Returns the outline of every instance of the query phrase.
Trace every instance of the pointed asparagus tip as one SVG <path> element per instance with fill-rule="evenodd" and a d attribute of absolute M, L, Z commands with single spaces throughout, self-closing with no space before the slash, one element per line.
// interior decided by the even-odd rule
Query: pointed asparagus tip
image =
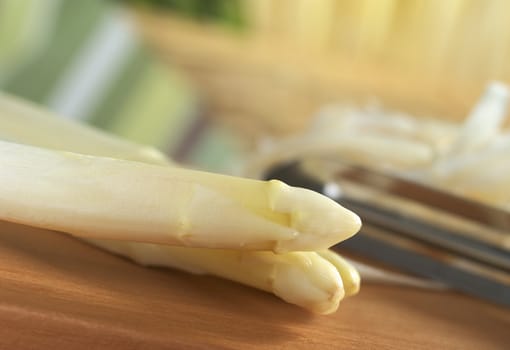
<path fill-rule="evenodd" d="M 296 259 L 292 263 L 279 265 L 275 272 L 275 276 L 272 287 L 275 294 L 290 303 L 298 305 L 318 314 L 329 314 L 335 312 L 338 308 L 340 302 L 344 297 L 345 293 L 343 283 L 340 275 L 336 268 L 326 260 L 314 253 L 308 253 L 307 259 Z M 303 256 L 304 252 L 295 252 L 288 255 Z"/>
<path fill-rule="evenodd" d="M 302 250 L 314 250 L 323 249 L 349 238 L 359 231 L 361 224 L 359 216 L 330 199 L 316 192 L 307 189 L 295 187 L 291 187 L 277 180 L 270 180 L 270 186 L 272 186 L 270 201 L 270 206 L 272 210 L 281 213 L 285 213 L 289 215 L 289 226 L 297 231 L 298 235 L 292 240 L 282 242 L 278 246 L 281 251 Z"/>

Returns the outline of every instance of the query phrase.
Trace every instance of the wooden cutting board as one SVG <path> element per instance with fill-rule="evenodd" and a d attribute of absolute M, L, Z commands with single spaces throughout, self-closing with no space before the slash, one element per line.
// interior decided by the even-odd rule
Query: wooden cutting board
<path fill-rule="evenodd" d="M 88 349 L 210 349 L 215 348 L 236 349 L 506 349 L 510 343 L 510 314 L 508 310 L 457 294 L 377 285 L 363 285 L 360 295 L 344 301 L 337 313 L 330 316 L 316 316 L 283 302 L 272 295 L 213 277 L 197 276 L 170 270 L 145 268 L 97 249 L 67 235 L 2 223 L 0 227 L 0 349 Z"/>

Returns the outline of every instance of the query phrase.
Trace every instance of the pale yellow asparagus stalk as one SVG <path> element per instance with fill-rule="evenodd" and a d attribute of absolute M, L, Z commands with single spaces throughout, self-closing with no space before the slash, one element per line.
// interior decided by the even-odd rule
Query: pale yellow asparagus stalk
<path fill-rule="evenodd" d="M 351 280 L 352 271 L 346 276 L 344 268 L 335 273 L 331 269 L 331 264 L 312 252 L 292 253 L 276 255 L 271 253 L 265 253 L 245 251 L 241 252 L 218 250 L 185 248 L 123 241 L 113 241 L 90 239 L 88 241 L 105 249 L 128 257 L 142 264 L 173 267 L 195 273 L 207 273 L 239 282 L 271 292 L 285 300 L 315 312 L 323 313 L 332 312 L 336 309 L 343 295 L 342 279 Z M 24 102 L 0 95 L 0 128 L 14 141 L 41 146 L 51 146 L 55 148 L 70 151 L 80 150 L 87 153 L 99 150 L 100 154 L 115 157 L 141 160 L 150 163 L 167 163 L 162 156 L 154 157 L 157 151 L 139 152 L 140 147 L 135 146 L 121 139 L 98 136 L 96 131 L 84 125 L 61 119 Z M 71 128 L 76 136 L 68 140 L 54 137 L 66 132 Z M 15 123 L 16 116 L 20 116 L 21 111 L 24 117 L 22 123 Z M 294 265 L 292 277 L 282 271 L 290 270 L 290 265 Z M 329 256 L 334 262 L 336 255 L 332 251 Z M 6 109 L 6 103 L 1 102 L 9 102 L 11 108 Z M 86 147 L 93 144 L 95 149 Z M 16 113 L 12 114 L 14 105 Z"/>
<path fill-rule="evenodd" d="M 278 252 L 325 249 L 356 234 L 361 224 L 358 217 L 332 200 L 313 191 L 289 186 L 278 180 L 260 181 L 170 167 L 166 167 L 116 159 L 91 156 L 68 152 L 57 151 L 7 142 L 0 142 L 0 219 L 70 233 L 80 237 L 126 240 L 194 247 L 258 250 L 270 250 Z"/>
<path fill-rule="evenodd" d="M 0 92 L 0 139 L 8 141 L 18 142 L 50 149 L 63 150 L 86 154 L 145 162 L 155 164 L 169 164 L 170 162 L 162 153 L 155 148 L 134 143 L 96 129 L 84 126 L 76 122 L 59 117 L 35 105 L 15 97 Z"/>
<path fill-rule="evenodd" d="M 217 250 L 210 249 L 174 247 L 157 244 L 124 242 L 123 245 L 113 241 L 95 240 L 94 244 L 121 255 L 127 256 L 143 265 L 170 267 L 176 268 L 197 274 L 210 274 L 245 284 L 274 294 L 287 302 L 297 305 L 316 313 L 323 314 L 328 314 L 337 310 L 339 303 L 345 295 L 341 273 L 335 266 L 315 252 L 293 252 L 282 254 L 277 254 L 267 251 Z"/>

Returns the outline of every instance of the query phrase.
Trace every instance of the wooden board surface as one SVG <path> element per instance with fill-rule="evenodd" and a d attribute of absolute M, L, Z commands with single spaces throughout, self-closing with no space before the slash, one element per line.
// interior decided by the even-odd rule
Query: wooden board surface
<path fill-rule="evenodd" d="M 269 294 L 213 277 L 191 275 L 172 270 L 144 268 L 99 250 L 66 235 L 1 223 L 0 228 L 0 349 L 172 349 L 195 348 L 259 349 L 506 349 L 510 343 L 510 311 L 454 293 L 431 292 L 415 289 L 363 284 L 360 295 L 344 301 L 336 315 L 316 316 L 283 302 Z"/>

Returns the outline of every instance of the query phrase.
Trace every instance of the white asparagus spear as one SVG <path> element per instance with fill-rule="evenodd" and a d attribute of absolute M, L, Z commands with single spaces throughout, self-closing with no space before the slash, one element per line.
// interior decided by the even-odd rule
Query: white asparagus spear
<path fill-rule="evenodd" d="M 293 252 L 282 254 L 264 251 L 218 250 L 199 248 L 188 248 L 167 246 L 159 244 L 123 242 L 119 245 L 117 241 L 94 240 L 94 244 L 121 255 L 126 256 L 143 265 L 169 267 L 176 268 L 197 274 L 209 274 L 233 280 L 274 294 L 287 302 L 297 305 L 316 313 L 323 314 L 328 314 L 336 311 L 345 294 L 341 276 L 335 266 L 315 252 Z"/>
<path fill-rule="evenodd" d="M 31 103 L 0 92 L 0 140 L 17 142 L 51 149 L 72 151 L 72 152 L 152 163 L 165 165 L 171 162 L 161 152 L 154 148 L 125 140 L 97 129 L 85 126 L 76 122 L 59 117 Z M 72 149 L 62 148 L 63 145 L 72 145 Z"/>
<path fill-rule="evenodd" d="M 279 181 L 260 181 L 202 172 L 50 150 L 0 141 L 0 219 L 66 232 L 79 236 L 211 248 L 285 251 L 325 249 L 354 235 L 361 228 L 358 216 L 326 197 L 306 189 L 290 187 Z"/>

